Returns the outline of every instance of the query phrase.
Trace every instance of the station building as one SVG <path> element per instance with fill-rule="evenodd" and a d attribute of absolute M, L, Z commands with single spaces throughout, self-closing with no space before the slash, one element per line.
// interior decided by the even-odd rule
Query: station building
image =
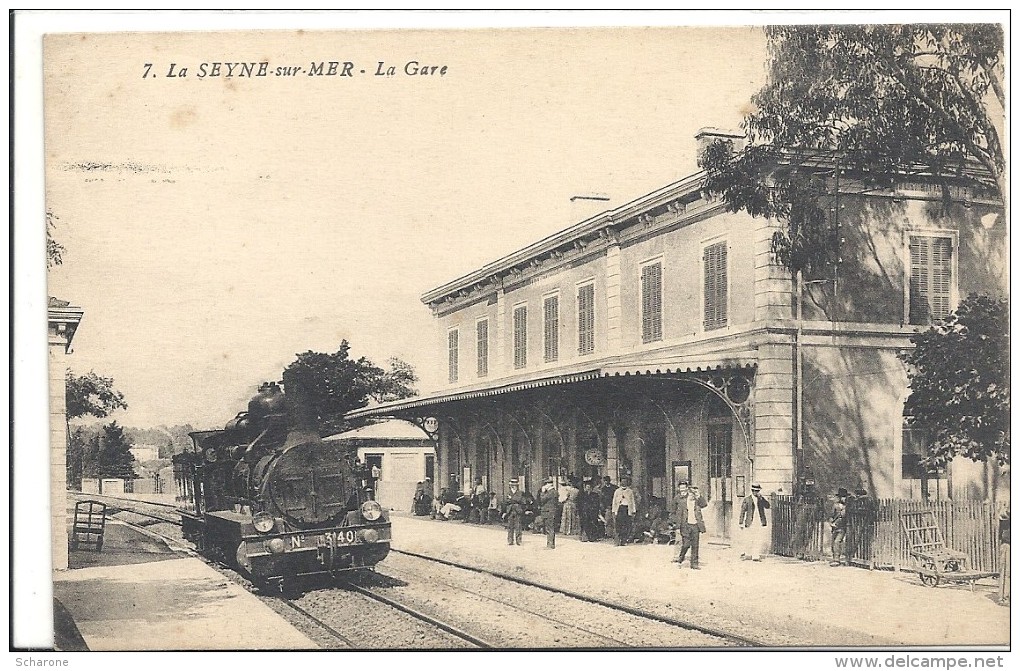
<path fill-rule="evenodd" d="M 723 203 L 703 194 L 703 173 L 695 174 L 561 231 L 422 295 L 439 331 L 433 345 L 445 354 L 447 386 L 433 393 L 351 412 L 348 418 L 397 417 L 416 422 L 437 442 L 437 488 L 454 484 L 465 489 L 479 481 L 500 494 L 512 476 L 533 492 L 548 474 L 629 477 L 642 498 L 671 498 L 680 480 L 698 483 L 710 504 L 705 516 L 712 534 L 729 537 L 742 498 L 758 482 L 766 493 L 791 494 L 804 479 L 813 479 L 821 492 L 862 487 L 879 498 L 939 497 L 986 498 L 1007 487 L 998 471 L 982 464 L 954 463 L 949 473 L 924 473 L 917 464 L 924 447 L 923 431 L 905 428 L 903 406 L 909 392 L 906 370 L 898 356 L 914 333 L 952 310 L 970 291 L 1000 296 L 1008 293 L 1008 229 L 1002 204 L 961 183 L 946 190 L 920 174 L 905 177 L 882 189 L 822 165 L 831 188 L 831 210 L 840 241 L 839 261 L 826 276 L 807 278 L 799 311 L 796 284 L 789 271 L 775 262 L 770 246 L 778 222 L 727 211 Z M 741 137 L 705 128 L 696 138 L 703 144 L 719 138 L 740 142 Z"/>
<path fill-rule="evenodd" d="M 324 438 L 322 441 L 341 444 L 356 454 L 358 459 L 370 469 L 375 487 L 375 498 L 386 508 L 397 511 L 411 511 L 416 485 L 424 480 L 435 481 L 436 459 L 434 443 L 421 429 L 405 421 L 391 420 L 371 424 Z"/>

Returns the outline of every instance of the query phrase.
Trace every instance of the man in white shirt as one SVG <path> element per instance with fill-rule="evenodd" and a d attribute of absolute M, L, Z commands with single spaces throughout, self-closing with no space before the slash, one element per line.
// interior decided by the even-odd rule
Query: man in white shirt
<path fill-rule="evenodd" d="M 630 478 L 624 477 L 621 481 L 620 487 L 614 492 L 612 510 L 615 520 L 616 542 L 617 546 L 625 545 L 631 541 L 633 516 L 637 514 L 638 502 L 637 493 L 630 486 Z"/>
<path fill-rule="evenodd" d="M 690 550 L 690 568 L 699 569 L 699 556 L 700 534 L 706 531 L 702 511 L 707 505 L 707 501 L 700 495 L 697 487 L 692 487 L 685 482 L 678 485 L 676 498 L 674 500 L 674 520 L 679 527 L 682 538 L 682 545 L 674 561 L 680 566 Z"/>

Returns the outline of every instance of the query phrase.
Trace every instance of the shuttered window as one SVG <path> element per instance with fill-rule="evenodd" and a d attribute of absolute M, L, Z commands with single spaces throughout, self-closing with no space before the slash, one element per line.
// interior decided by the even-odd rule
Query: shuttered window
<path fill-rule="evenodd" d="M 559 313 L 558 296 L 549 296 L 544 299 L 543 304 L 543 308 L 544 326 L 543 330 L 544 338 L 544 362 L 555 362 L 558 358 L 559 322 Z"/>
<path fill-rule="evenodd" d="M 661 340 L 662 336 L 662 268 L 661 261 L 646 265 L 641 268 L 641 304 L 642 342 L 646 343 Z"/>
<path fill-rule="evenodd" d="M 449 330 L 448 335 L 448 378 L 451 383 L 458 381 L 459 351 L 459 330 Z"/>
<path fill-rule="evenodd" d="M 514 354 L 514 367 L 519 369 L 527 366 L 527 306 L 522 306 L 514 308 L 513 315 L 513 332 Z"/>
<path fill-rule="evenodd" d="M 704 330 L 710 330 L 725 327 L 728 319 L 727 308 L 728 297 L 727 258 L 727 243 L 723 241 L 705 247 L 703 260 L 704 268 Z"/>
<path fill-rule="evenodd" d="M 488 373 L 488 320 L 481 320 L 476 323 L 477 349 L 477 377 L 485 377 Z"/>
<path fill-rule="evenodd" d="M 953 282 L 952 266 L 953 241 L 950 237 L 940 236 L 911 235 L 909 240 L 910 272 L 908 303 L 909 324 L 927 324 L 948 315 L 952 309 L 951 300 Z"/>
<path fill-rule="evenodd" d="M 578 350 L 580 355 L 594 353 L 595 343 L 594 324 L 595 320 L 594 309 L 594 284 L 588 284 L 578 288 Z"/>

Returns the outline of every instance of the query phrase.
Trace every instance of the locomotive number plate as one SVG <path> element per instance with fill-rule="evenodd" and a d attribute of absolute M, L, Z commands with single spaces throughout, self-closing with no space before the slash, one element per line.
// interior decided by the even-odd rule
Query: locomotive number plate
<path fill-rule="evenodd" d="M 323 534 L 313 536 L 295 535 L 290 537 L 290 544 L 292 549 L 307 547 L 328 546 L 339 546 L 355 544 L 357 541 L 357 532 L 353 529 L 346 529 L 327 532 Z"/>

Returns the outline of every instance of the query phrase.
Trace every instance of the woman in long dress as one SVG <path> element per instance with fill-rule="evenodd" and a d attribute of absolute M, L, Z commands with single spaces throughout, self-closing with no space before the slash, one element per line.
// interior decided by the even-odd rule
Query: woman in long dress
<path fill-rule="evenodd" d="M 580 533 L 580 525 L 577 506 L 578 498 L 580 492 L 573 482 L 567 481 L 565 488 L 565 499 L 563 503 L 561 518 L 561 533 L 565 535 L 573 535 Z"/>

